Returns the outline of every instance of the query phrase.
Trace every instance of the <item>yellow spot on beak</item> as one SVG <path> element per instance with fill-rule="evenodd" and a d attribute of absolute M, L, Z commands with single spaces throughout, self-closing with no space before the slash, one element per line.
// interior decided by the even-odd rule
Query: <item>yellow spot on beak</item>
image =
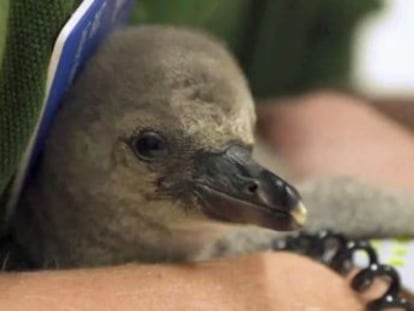
<path fill-rule="evenodd" d="M 292 217 L 294 218 L 295 222 L 301 226 L 302 226 L 305 224 L 307 217 L 307 210 L 305 206 L 302 202 L 298 202 L 300 203 L 295 207 L 291 213 Z"/>

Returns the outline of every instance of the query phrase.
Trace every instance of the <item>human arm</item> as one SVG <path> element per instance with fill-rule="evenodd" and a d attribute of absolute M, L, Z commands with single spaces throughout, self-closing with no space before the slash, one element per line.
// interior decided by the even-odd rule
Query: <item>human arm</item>
<path fill-rule="evenodd" d="M 143 310 L 149 311 L 154 310 L 293 310 L 304 310 L 312 307 L 316 310 L 363 310 L 363 302 L 351 290 L 345 279 L 321 265 L 297 255 L 284 253 L 263 253 L 254 255 L 229 259 L 194 265 L 146 265 L 140 266 L 132 265 L 119 267 L 64 271 L 6 274 L 0 275 L 0 309 L 6 309 L 11 311 L 30 310 L 36 311 L 63 310 Z"/>

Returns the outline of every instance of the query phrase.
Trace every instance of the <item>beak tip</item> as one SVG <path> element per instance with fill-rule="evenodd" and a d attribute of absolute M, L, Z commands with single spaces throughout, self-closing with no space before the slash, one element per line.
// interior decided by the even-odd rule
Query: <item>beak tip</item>
<path fill-rule="evenodd" d="M 299 202 L 296 207 L 295 207 L 291 213 L 292 216 L 295 222 L 302 227 L 305 223 L 307 219 L 307 216 L 308 212 L 305 206 L 302 202 Z"/>

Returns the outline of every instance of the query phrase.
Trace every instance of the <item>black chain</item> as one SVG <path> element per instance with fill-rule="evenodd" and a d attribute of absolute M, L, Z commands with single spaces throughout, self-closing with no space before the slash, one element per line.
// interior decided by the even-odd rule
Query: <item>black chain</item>
<path fill-rule="evenodd" d="M 391 266 L 379 263 L 377 254 L 375 250 L 369 242 L 365 240 L 352 240 L 348 238 L 343 234 L 337 233 L 328 230 L 324 230 L 316 233 L 310 233 L 301 231 L 281 241 L 277 241 L 273 248 L 276 250 L 287 250 L 302 254 L 313 258 L 318 261 L 323 263 L 338 273 L 345 274 L 355 267 L 354 262 L 354 254 L 357 252 L 364 252 L 368 258 L 368 266 L 357 273 L 352 280 L 351 285 L 352 289 L 358 292 L 364 291 L 368 289 L 376 278 L 385 278 L 389 279 L 389 286 L 382 296 L 370 302 L 367 306 L 367 310 L 372 311 L 380 311 L 395 308 L 399 308 L 406 311 L 414 311 L 414 305 L 406 299 L 400 296 L 401 286 L 401 281 L 398 272 Z"/>

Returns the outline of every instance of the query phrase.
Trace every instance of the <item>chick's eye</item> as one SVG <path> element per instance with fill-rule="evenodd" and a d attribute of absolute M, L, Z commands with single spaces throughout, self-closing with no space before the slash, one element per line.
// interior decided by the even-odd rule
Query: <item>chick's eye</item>
<path fill-rule="evenodd" d="M 149 160 L 158 158 L 163 156 L 167 154 L 168 150 L 167 145 L 164 138 L 156 132 L 150 131 L 145 131 L 138 135 L 133 142 L 133 147 L 137 155 L 141 158 Z"/>

